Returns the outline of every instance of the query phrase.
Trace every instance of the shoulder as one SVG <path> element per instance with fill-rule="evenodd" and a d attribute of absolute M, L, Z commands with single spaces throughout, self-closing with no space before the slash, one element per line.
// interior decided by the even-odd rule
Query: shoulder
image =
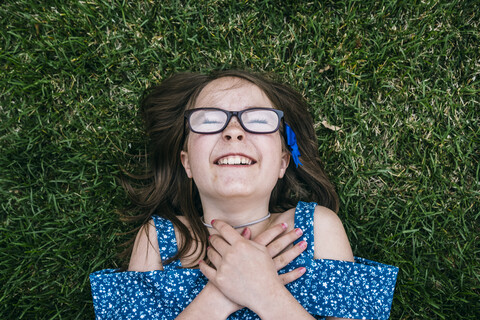
<path fill-rule="evenodd" d="M 142 226 L 137 234 L 133 247 L 128 269 L 130 271 L 137 271 L 141 272 L 157 270 L 163 270 L 159 249 L 156 228 L 153 220 L 149 220 L 149 222 Z"/>
<path fill-rule="evenodd" d="M 314 214 L 314 259 L 327 259 L 338 260 L 353 261 L 353 255 L 350 244 L 342 223 L 337 214 L 328 208 L 321 206 L 316 206 Z"/>

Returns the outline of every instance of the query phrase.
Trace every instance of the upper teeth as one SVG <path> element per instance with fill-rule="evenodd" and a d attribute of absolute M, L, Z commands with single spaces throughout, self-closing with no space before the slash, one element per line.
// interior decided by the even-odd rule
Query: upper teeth
<path fill-rule="evenodd" d="M 225 157 L 218 160 L 218 164 L 221 165 L 236 165 L 240 164 L 245 165 L 250 165 L 252 162 L 253 161 L 249 159 L 244 157 L 238 156 L 228 156 L 230 157 Z"/>

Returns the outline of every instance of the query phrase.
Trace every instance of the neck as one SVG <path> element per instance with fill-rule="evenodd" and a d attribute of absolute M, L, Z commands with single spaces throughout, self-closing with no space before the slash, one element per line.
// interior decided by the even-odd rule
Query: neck
<path fill-rule="evenodd" d="M 268 213 L 267 215 L 259 219 L 257 219 L 253 221 L 239 225 L 233 225 L 231 226 L 235 229 L 245 228 L 262 222 L 270 218 L 272 214 Z M 213 228 L 214 227 L 210 224 L 206 223 L 202 216 L 202 221 L 203 225 L 209 228 Z"/>
<path fill-rule="evenodd" d="M 269 212 L 268 209 L 268 201 L 258 202 L 240 201 L 236 201 L 230 198 L 229 201 L 223 202 L 208 202 L 202 201 L 205 223 L 210 224 L 212 219 L 216 219 L 224 221 L 233 227 L 249 223 L 266 217 Z M 252 233 L 252 237 L 260 233 L 268 227 L 270 223 L 270 219 L 266 219 L 259 222 L 248 226 Z M 240 234 L 244 229 L 244 227 L 236 229 Z M 210 233 L 216 233 L 216 230 L 208 228 Z"/>

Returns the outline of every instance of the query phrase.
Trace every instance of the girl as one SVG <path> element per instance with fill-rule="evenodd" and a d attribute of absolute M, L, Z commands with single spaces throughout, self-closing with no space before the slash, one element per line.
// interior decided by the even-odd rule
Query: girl
<path fill-rule="evenodd" d="M 303 98 L 290 88 L 255 74 L 239 71 L 223 71 L 207 75 L 186 73 L 175 75 L 149 91 L 142 102 L 142 109 L 150 144 L 150 170 L 143 188 L 138 190 L 126 181 L 124 186 L 138 209 L 137 219 L 144 222 L 132 248 L 128 272 L 118 272 L 109 269 L 94 273 L 90 276 L 97 319 L 135 319 L 139 318 L 180 319 L 319 319 L 327 317 L 388 319 L 398 269 L 360 258 L 354 258 L 341 222 L 335 213 L 338 209 L 338 198 L 321 165 L 318 155 L 314 127 Z M 316 201 L 307 204 L 301 200 Z"/>

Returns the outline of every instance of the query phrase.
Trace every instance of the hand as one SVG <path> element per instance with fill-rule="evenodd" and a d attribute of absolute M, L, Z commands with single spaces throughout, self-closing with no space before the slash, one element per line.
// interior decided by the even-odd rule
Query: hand
<path fill-rule="evenodd" d="M 272 258 L 276 267 L 277 271 L 281 269 L 287 265 L 302 253 L 306 249 L 307 245 L 306 241 L 302 241 L 295 246 L 286 250 L 284 250 L 303 234 L 302 230 L 298 228 L 291 231 L 280 237 L 277 237 L 287 229 L 287 225 L 285 223 L 281 223 L 263 232 L 254 239 L 252 240 L 267 247 L 267 250 Z M 302 267 L 281 275 L 279 276 L 284 285 L 294 281 L 300 277 L 305 273 L 306 269 Z M 247 227 L 242 235 L 249 240 L 249 231 Z"/>
<path fill-rule="evenodd" d="M 181 319 L 198 319 L 198 314 L 202 314 L 205 317 L 211 319 L 225 319 L 230 315 L 243 307 L 230 300 L 229 300 L 210 280 L 199 294 L 182 312 L 176 319 L 180 320 Z M 248 239 L 250 238 L 249 231 L 245 233 L 241 234 Z"/>
<path fill-rule="evenodd" d="M 303 242 L 281 253 L 290 244 L 300 235 L 294 230 L 275 240 L 278 235 L 285 231 L 285 226 L 280 225 L 270 229 L 255 238 L 255 241 L 248 240 L 239 235 L 232 227 L 222 221 L 216 220 L 213 225 L 220 235 L 211 236 L 210 241 L 212 247 L 208 251 L 208 256 L 215 268 L 210 267 L 203 262 L 199 263 L 202 273 L 229 299 L 237 304 L 251 308 L 265 302 L 266 296 L 269 300 L 278 292 L 284 290 L 284 284 L 293 281 L 302 275 L 306 269 L 300 268 L 279 277 L 277 271 L 290 262 L 305 249 L 305 243 Z"/>

